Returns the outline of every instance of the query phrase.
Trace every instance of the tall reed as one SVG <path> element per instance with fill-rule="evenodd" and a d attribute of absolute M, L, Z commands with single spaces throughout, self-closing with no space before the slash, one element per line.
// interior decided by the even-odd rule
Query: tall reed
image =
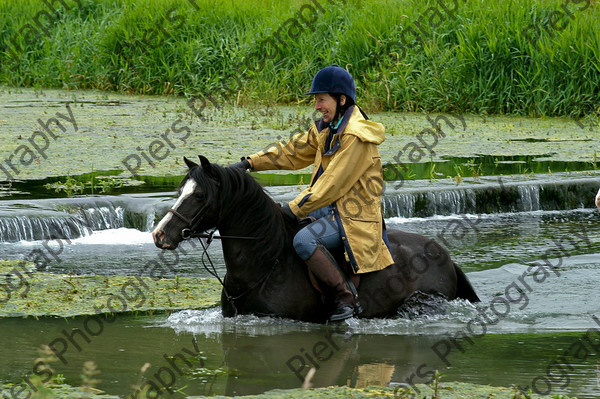
<path fill-rule="evenodd" d="M 222 91 L 225 83 L 231 86 L 233 66 L 240 68 L 242 88 L 226 92 L 228 101 L 243 103 L 257 102 L 286 103 L 301 101 L 315 72 L 324 66 L 336 63 L 349 69 L 357 81 L 359 101 L 370 109 L 383 110 L 577 116 L 600 112 L 600 6 L 596 1 L 567 5 L 572 14 L 563 30 L 546 29 L 555 12 L 562 10 L 566 0 L 457 0 L 455 13 L 445 12 L 455 6 L 454 0 L 279 0 L 79 0 L 64 0 L 71 8 L 67 10 L 54 1 L 59 14 L 46 35 L 27 37 L 23 30 L 39 11 L 48 10 L 41 0 L 3 0 L 0 4 L 0 85 L 96 89 L 148 94 L 190 95 Z M 266 51 L 259 67 L 247 61 L 253 52 L 261 51 L 260 44 L 272 36 L 307 3 L 317 9 L 316 20 L 310 27 L 303 25 L 291 36 L 280 29 L 280 54 L 272 59 Z M 540 27 L 539 40 L 528 40 L 525 29 L 531 26 Z M 420 37 L 406 33 L 411 29 L 420 32 Z"/>

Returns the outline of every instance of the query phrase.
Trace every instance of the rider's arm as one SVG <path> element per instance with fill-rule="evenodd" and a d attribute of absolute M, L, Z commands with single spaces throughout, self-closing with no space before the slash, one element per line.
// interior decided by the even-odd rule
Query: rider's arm
<path fill-rule="evenodd" d="M 349 192 L 362 176 L 376 161 L 380 156 L 375 144 L 364 142 L 354 135 L 346 134 L 342 136 L 341 147 L 333 157 L 327 168 L 314 184 L 306 189 L 293 200 L 289 204 L 291 211 L 298 217 L 303 218 L 310 212 L 333 203 Z"/>
<path fill-rule="evenodd" d="M 270 146 L 264 150 L 249 156 L 249 161 L 254 171 L 271 170 L 275 169 L 280 170 L 292 170 L 301 169 L 310 165 L 314 162 L 315 155 L 317 150 L 317 135 L 316 128 L 312 127 L 309 131 L 296 134 L 285 144 L 279 142 Z"/>

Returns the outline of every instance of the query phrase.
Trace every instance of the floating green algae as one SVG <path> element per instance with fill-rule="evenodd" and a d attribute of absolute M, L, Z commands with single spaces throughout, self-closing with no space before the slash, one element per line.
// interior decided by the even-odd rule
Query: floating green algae
<path fill-rule="evenodd" d="M 205 155 L 213 162 L 225 165 L 238 161 L 240 157 L 260 150 L 276 142 L 284 141 L 300 129 L 304 130 L 313 113 L 310 105 L 262 107 L 258 106 L 207 108 L 202 120 L 190 109 L 183 98 L 122 95 L 95 91 L 74 91 L 0 88 L 0 138 L 3 144 L 0 150 L 0 163 L 10 172 L 6 161 L 12 154 L 19 173 L 13 172 L 14 178 L 28 180 L 55 176 L 79 175 L 96 171 L 110 171 L 113 178 L 129 178 L 134 174 L 151 185 L 154 176 L 182 176 L 187 169 L 183 161 L 184 156 L 194 159 L 199 154 Z M 600 128 L 593 118 L 577 121 L 566 118 L 535 118 L 502 116 L 449 115 L 387 112 L 370 114 L 371 119 L 386 125 L 386 141 L 379 147 L 384 164 L 436 162 L 446 162 L 448 156 L 466 159 L 488 156 L 502 158 L 519 156 L 534 157 L 539 161 L 589 162 L 592 170 L 600 144 Z M 46 157 L 38 156 L 33 160 L 23 151 L 34 131 L 41 129 L 38 119 L 46 122 L 60 113 L 65 114 L 68 101 L 77 124 L 77 132 L 69 122 L 64 122 L 65 132 L 51 124 L 57 138 L 49 141 Z M 163 148 L 152 156 L 149 148 L 158 149 L 162 142 Z M 435 136 L 429 133 L 417 136 L 426 130 L 437 132 Z M 0 181 L 6 180 L 5 172 L 0 172 Z M 310 167 L 295 173 L 310 173 Z M 21 166 L 20 157 L 30 164 Z M 277 171 L 272 174 L 285 174 L 290 172 Z"/>
<path fill-rule="evenodd" d="M 120 396 L 108 395 L 99 390 L 91 389 L 86 390 L 80 387 L 73 387 L 69 385 L 60 383 L 53 383 L 47 385 L 43 392 L 41 390 L 35 393 L 31 396 L 26 396 L 27 398 L 36 399 L 40 398 L 51 399 L 57 398 L 73 399 L 77 398 L 86 399 L 94 399 L 98 398 L 105 399 L 119 399 Z M 21 397 L 18 395 L 24 391 L 20 391 L 24 388 L 20 385 L 12 384 L 4 384 L 0 383 L 0 394 L 3 394 L 5 398 L 14 397 Z M 28 395 L 32 395 L 30 391 Z"/>
<path fill-rule="evenodd" d="M 301 399 L 349 398 L 360 399 L 432 399 L 436 398 L 434 387 L 429 385 L 417 384 L 418 393 L 409 388 L 398 388 L 373 386 L 362 388 L 334 387 L 307 389 L 281 390 L 273 390 L 259 395 L 237 396 L 232 397 L 220 396 L 214 396 L 215 399 L 245 398 L 250 399 L 265 399 L 278 398 Z M 523 396 L 517 396 L 514 389 L 458 382 L 443 383 L 439 384 L 437 398 L 450 399 L 515 399 Z M 551 398 L 548 396 L 531 394 L 528 398 Z M 204 398 L 204 396 L 193 396 L 192 398 Z M 570 399 L 565 396 L 561 396 L 561 399 Z"/>
<path fill-rule="evenodd" d="M 4 279 L 8 275 L 16 275 L 16 273 L 24 273 L 31 272 L 35 271 L 35 266 L 31 263 L 23 261 L 7 259 L 0 259 L 0 276 L 4 276 Z M 0 280 L 0 284 L 7 282 Z"/>
<path fill-rule="evenodd" d="M 209 396 L 215 399 L 233 399 L 237 398 L 254 399 L 278 399 L 282 398 L 295 399 L 332 399 L 336 398 L 343 399 L 349 398 L 360 399 L 427 399 L 434 398 L 435 390 L 430 386 L 417 383 L 418 394 L 413 390 L 402 388 L 381 387 L 373 386 L 363 388 L 335 387 L 285 390 L 275 389 L 259 395 L 235 396 Z M 516 396 L 515 390 L 507 388 L 456 382 L 442 383 L 438 390 L 438 398 L 449 399 L 515 399 L 523 396 Z M 54 384 L 49 387 L 51 391 L 45 398 L 104 398 L 108 399 L 117 398 L 117 396 L 104 395 L 100 392 L 95 393 L 85 392 L 80 388 L 62 384 Z M 543 398 L 551 398 L 569 399 L 569 397 L 556 395 L 548 396 L 532 394 L 528 397 L 532 399 Z M 0 385 L 0 393 L 8 394 L 12 384 Z M 181 396 L 190 399 L 207 398 L 207 396 Z"/>
<path fill-rule="evenodd" d="M 155 279 L 147 277 L 129 276 L 85 276 L 54 274 L 32 271 L 32 265 L 21 261 L 0 260 L 0 317 L 41 316 L 55 316 L 68 317 L 98 313 L 112 313 L 135 312 L 152 313 L 158 311 L 169 311 L 185 309 L 199 309 L 213 307 L 219 304 L 221 287 L 216 280 L 203 278 L 173 278 Z"/>

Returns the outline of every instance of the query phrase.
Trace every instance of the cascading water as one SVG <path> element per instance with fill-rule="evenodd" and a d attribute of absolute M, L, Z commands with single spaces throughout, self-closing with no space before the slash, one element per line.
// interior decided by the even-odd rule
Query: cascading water
<path fill-rule="evenodd" d="M 429 217 L 438 215 L 477 214 L 490 214 L 506 212 L 520 212 L 576 209 L 586 207 L 594 207 L 594 196 L 600 185 L 600 179 L 550 175 L 545 177 L 538 175 L 535 180 L 518 177 L 504 177 L 504 181 L 491 178 L 457 184 L 447 181 L 431 181 L 426 180 L 405 182 L 398 188 L 394 188 L 394 182 L 388 182 L 383 198 L 383 217 Z M 89 198 L 0 201 L 0 242 L 31 241 L 58 238 L 76 238 L 88 235 L 95 231 L 127 227 L 146 232 L 150 232 L 158 219 L 163 216 L 173 200 L 169 195 L 150 195 L 93 197 Z M 267 191 L 278 201 L 290 201 L 299 192 L 286 187 L 268 187 Z"/>
<path fill-rule="evenodd" d="M 600 266 L 600 214 L 593 203 L 600 179 L 552 175 L 547 178 L 503 177 L 501 184 L 493 178 L 457 183 L 447 180 L 406 182 L 394 190 L 392 182 L 388 183 L 383 200 L 387 227 L 430 236 L 448 249 L 454 262 L 464 270 L 481 298 L 486 317 L 496 317 L 491 308 L 504 312 L 497 320 L 486 325 L 487 335 L 457 342 L 464 343 L 464 353 L 455 351 L 448 358 L 454 366 L 446 369 L 432 350 L 435 344 L 465 333 L 481 313 L 471 303 L 452 301 L 444 313 L 424 316 L 404 312 L 403 317 L 381 320 L 350 320 L 345 327 L 362 344 L 334 337 L 342 350 L 330 360 L 339 362 L 341 385 L 365 369 L 365 361 L 397 370 L 381 380 L 382 384 L 405 380 L 418 364 L 437 365 L 452 379 L 499 385 L 527 384 L 544 373 L 554 354 L 563 353 L 588 327 L 597 325 L 589 316 L 600 314 L 596 297 Z M 40 251 L 50 259 L 39 271 L 78 275 L 140 275 L 155 277 L 211 277 L 201 267 L 204 255 L 199 243 L 189 240 L 178 252 L 156 249 L 148 232 L 173 204 L 175 198 L 165 193 L 45 200 L 0 201 L 0 229 L 21 232 L 11 238 L 0 237 L 0 259 L 30 259 L 33 251 Z M 88 360 L 91 353 L 99 362 L 112 362 L 116 356 L 128 355 L 136 368 L 141 355 L 112 344 L 142 338 L 156 342 L 176 342 L 171 354 L 184 345 L 176 340 L 193 332 L 206 354 L 207 368 L 220 369 L 223 365 L 244 372 L 231 379 L 248 386 L 251 381 L 268 381 L 264 387 L 284 386 L 290 374 L 287 361 L 297 358 L 298 351 L 323 340 L 324 330 L 317 326 L 252 316 L 223 319 L 218 310 L 210 309 L 202 312 L 188 311 L 177 313 L 167 320 L 160 315 L 160 328 L 148 328 L 148 319 L 136 318 L 141 327 L 133 332 L 133 319 L 116 318 L 116 328 L 106 329 L 109 344 L 92 354 L 93 344 L 85 348 L 81 361 Z M 34 351 L 40 340 L 29 332 L 41 323 L 55 322 L 47 317 L 24 329 L 20 320 L 10 329 L 11 318 L 5 318 L 1 331 L 5 331 L 4 339 L 19 344 L 6 350 L 7 356 L 18 356 L 28 349 Z M 577 365 L 583 372 L 569 374 L 573 381 L 568 392 L 583 398 L 596 398 L 596 382 L 589 374 L 596 366 L 592 357 Z M 254 348 L 253 357 L 270 352 L 269 367 L 248 365 L 248 356 L 219 355 L 221 344 L 230 355 L 240 348 Z M 269 194 L 280 203 L 293 199 L 299 191 L 294 187 L 266 187 Z M 225 262 L 219 242 L 215 240 L 208 253 L 220 275 L 226 275 Z M 86 236 L 69 242 L 40 242 L 38 237 L 47 238 L 50 233 L 64 237 Z M 537 264 L 550 264 L 547 278 L 534 270 Z M 154 350 L 155 363 L 163 361 L 164 347 Z M 120 370 L 107 369 L 108 379 L 119 380 Z M 18 358 L 25 364 L 35 357 L 35 352 Z M 178 332 L 166 341 L 164 332 L 172 328 Z M 147 357 L 149 345 L 136 347 Z M 80 375 L 78 367 L 66 372 L 70 376 Z M 56 326 L 56 336 L 61 336 L 64 325 Z M 264 351 L 275 344 L 281 351 Z M 290 386 L 298 386 L 297 380 L 292 376 Z M 349 370 L 350 359 L 359 359 Z M 123 389 L 125 393 L 132 384 L 126 383 Z M 192 385 L 196 379 L 184 380 Z M 5 375 L 13 371 L 5 367 Z"/>
<path fill-rule="evenodd" d="M 74 216 L 52 217 L 35 217 L 19 216 L 17 217 L 6 217 L 0 218 L 0 241 L 5 242 L 28 241 L 62 238 L 77 238 L 91 234 L 91 228 L 81 219 Z"/>
<path fill-rule="evenodd" d="M 169 200 L 164 198 L 147 200 L 146 198 L 136 199 L 125 197 L 97 197 L 89 198 L 4 201 L 0 202 L 0 242 L 34 241 L 39 240 L 62 239 L 73 239 L 87 236 L 96 231 L 115 229 L 126 227 L 146 232 L 151 230 L 155 222 L 156 215 L 163 215 L 162 208 L 167 207 L 163 203 Z"/>
<path fill-rule="evenodd" d="M 436 215 L 469 214 L 489 214 L 505 212 L 525 212 L 541 210 L 564 210 L 588 207 L 593 207 L 594 194 L 600 185 L 600 178 L 576 178 L 568 179 L 551 176 L 545 179 L 538 176 L 537 180 L 523 181 L 515 181 L 495 183 L 491 180 L 458 185 L 451 185 L 426 181 L 416 181 L 409 184 L 403 184 L 403 188 L 386 190 L 383 199 L 383 209 L 384 217 L 428 217 Z"/>
<path fill-rule="evenodd" d="M 72 239 L 89 235 L 94 231 L 125 227 L 124 220 L 124 211 L 122 207 L 103 206 L 96 208 L 79 209 L 74 212 L 48 211 L 26 216 L 0 216 L 0 241 L 6 242 L 44 240 L 61 238 Z"/>
<path fill-rule="evenodd" d="M 519 200 L 519 211 L 535 211 L 540 210 L 540 185 L 530 185 L 528 186 L 518 186 Z"/>

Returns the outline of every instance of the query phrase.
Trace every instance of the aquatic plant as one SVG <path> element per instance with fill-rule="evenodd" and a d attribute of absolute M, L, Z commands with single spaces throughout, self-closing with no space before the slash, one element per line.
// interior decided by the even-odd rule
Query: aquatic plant
<path fill-rule="evenodd" d="M 48 183 L 43 186 L 47 189 L 53 189 L 57 193 L 65 192 L 63 193 L 68 197 L 72 197 L 76 195 L 84 192 L 85 185 L 76 179 L 70 176 L 67 176 L 65 181 L 59 181 L 52 183 Z"/>
<path fill-rule="evenodd" d="M 98 390 L 94 388 L 101 381 L 95 377 L 101 372 L 97 368 L 96 362 L 90 361 L 85 361 L 82 368 L 81 381 L 82 381 L 81 388 L 85 393 L 82 399 L 88 399 L 89 397 L 87 393 L 94 392 L 98 392 Z"/>
<path fill-rule="evenodd" d="M 54 392 L 49 386 L 61 381 L 61 376 L 55 375 L 55 371 L 51 368 L 49 364 L 58 361 L 58 360 L 48 345 L 43 345 L 38 349 L 39 357 L 35 359 L 34 364 L 39 364 L 39 369 L 40 373 L 35 375 L 31 376 L 30 381 L 35 390 L 33 397 L 37 399 L 50 398 L 55 397 Z M 43 374 L 48 374 L 52 377 L 48 380 L 44 380 L 41 376 Z"/>
<path fill-rule="evenodd" d="M 110 194 L 114 193 L 120 189 L 126 187 L 138 186 L 144 184 L 143 181 L 127 178 L 123 178 L 111 176 L 101 176 L 95 177 L 92 170 L 90 179 L 87 179 L 87 174 L 75 177 L 68 175 L 65 181 L 60 180 L 50 183 L 44 184 L 44 188 L 48 190 L 52 189 L 57 193 L 65 195 L 67 197 L 73 197 L 80 194 Z"/>

